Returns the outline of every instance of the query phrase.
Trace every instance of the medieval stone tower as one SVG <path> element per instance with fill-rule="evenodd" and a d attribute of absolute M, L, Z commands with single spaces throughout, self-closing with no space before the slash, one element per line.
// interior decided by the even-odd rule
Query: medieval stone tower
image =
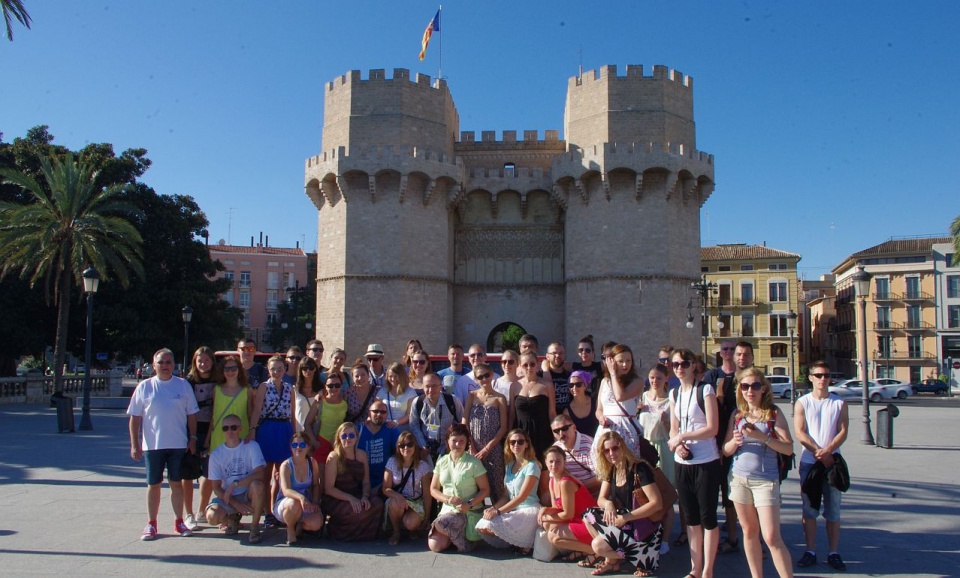
<path fill-rule="evenodd" d="M 350 359 L 362 355 L 367 342 L 382 342 L 390 359 L 398 358 L 407 339 L 418 338 L 430 353 L 444 353 L 448 342 L 496 346 L 499 329 L 513 322 L 547 342 L 561 339 L 571 348 L 583 334 L 627 343 L 648 363 L 663 342 L 696 349 L 699 335 L 685 327 L 690 282 L 699 279 L 699 209 L 713 189 L 713 156 L 696 150 L 692 78 L 658 65 L 645 77 L 642 66 L 629 66 L 622 77 L 613 65 L 569 79 L 564 117 L 564 141 L 551 129 L 540 139 L 537 131 L 503 131 L 498 141 L 495 131 L 459 132 L 459 117 L 446 83 L 396 68 L 389 80 L 383 70 L 371 70 L 365 80 L 357 70 L 326 84 L 322 153 L 306 161 L 306 191 L 318 210 L 317 337 L 331 347 L 344 345 Z"/>

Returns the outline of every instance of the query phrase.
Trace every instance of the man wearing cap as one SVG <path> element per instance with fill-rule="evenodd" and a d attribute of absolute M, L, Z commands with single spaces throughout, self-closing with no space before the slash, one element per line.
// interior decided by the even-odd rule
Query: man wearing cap
<path fill-rule="evenodd" d="M 383 364 L 384 352 L 382 344 L 369 344 L 365 355 L 370 371 L 370 382 L 375 386 L 382 388 L 387 387 L 385 376 L 385 369 Z"/>

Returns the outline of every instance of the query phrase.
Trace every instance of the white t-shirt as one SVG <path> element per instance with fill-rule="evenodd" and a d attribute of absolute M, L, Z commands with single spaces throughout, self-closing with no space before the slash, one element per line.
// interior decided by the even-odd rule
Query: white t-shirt
<path fill-rule="evenodd" d="M 459 377 L 454 387 L 454 395 L 460 400 L 461 404 L 465 406 L 470 392 L 477 390 L 481 387 L 474 377 L 474 371 L 472 370 L 464 375 Z M 494 382 L 501 377 L 500 375 L 493 371 L 493 377 Z"/>
<path fill-rule="evenodd" d="M 140 382 L 131 397 L 127 410 L 128 415 L 142 417 L 142 447 L 144 451 L 163 449 L 182 449 L 188 446 L 187 416 L 199 413 L 199 409 L 192 386 L 184 379 L 175 376 L 166 382 L 154 377 Z"/>
<path fill-rule="evenodd" d="M 254 441 L 247 443 L 241 442 L 237 447 L 231 448 L 224 444 L 220 445 L 210 454 L 208 470 L 210 481 L 220 481 L 222 490 L 226 490 L 232 483 L 249 475 L 258 467 L 265 466 L 265 460 L 258 443 Z M 247 487 L 238 486 L 231 495 L 241 495 L 247 491 Z"/>
<path fill-rule="evenodd" d="M 508 409 L 511 405 L 513 400 L 511 397 L 511 387 L 514 382 L 511 381 L 507 378 L 502 376 L 497 378 L 493 385 L 493 389 L 504 396 L 506 398 Z"/>
<path fill-rule="evenodd" d="M 696 392 L 697 388 L 703 387 L 704 403 L 710 403 L 711 399 L 707 396 L 716 396 L 713 387 L 708 384 L 697 384 L 688 391 L 683 393 L 682 387 L 677 389 L 671 396 L 676 396 L 674 406 L 675 414 L 679 421 L 679 432 L 693 432 L 707 427 L 706 416 L 698 404 Z M 683 460 L 675 455 L 675 463 L 691 465 L 707 463 L 720 458 L 715 436 L 700 440 L 686 440 L 685 444 L 692 454 L 691 459 Z"/>

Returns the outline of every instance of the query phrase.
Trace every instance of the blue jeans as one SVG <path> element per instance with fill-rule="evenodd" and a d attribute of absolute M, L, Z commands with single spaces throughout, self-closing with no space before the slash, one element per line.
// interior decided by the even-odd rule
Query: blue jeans
<path fill-rule="evenodd" d="M 828 476 L 825 476 L 822 491 L 822 505 L 823 517 L 826 521 L 833 522 L 840 522 L 840 509 L 842 493 L 827 481 Z M 820 513 L 818 510 L 812 508 L 807 495 L 801 492 L 802 500 L 802 517 L 806 519 L 816 519 Z M 800 463 L 799 472 L 801 483 L 806 479 L 807 474 L 812 468 L 814 464 Z"/>

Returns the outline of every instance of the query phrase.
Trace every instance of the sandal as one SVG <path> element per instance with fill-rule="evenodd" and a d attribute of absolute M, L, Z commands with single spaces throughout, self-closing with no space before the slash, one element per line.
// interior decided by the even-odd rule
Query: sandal
<path fill-rule="evenodd" d="M 602 564 L 603 560 L 598 556 L 592 554 L 588 554 L 583 557 L 576 565 L 582 568 L 595 568 Z"/>
<path fill-rule="evenodd" d="M 677 538 L 673 543 L 674 546 L 683 546 L 688 544 L 688 539 L 686 531 L 682 531 Z"/>
<path fill-rule="evenodd" d="M 718 552 L 724 554 L 736 552 L 739 550 L 738 541 L 732 541 L 728 539 L 723 541 L 719 544 Z"/>
<path fill-rule="evenodd" d="M 597 576 L 619 573 L 620 571 L 620 562 L 612 562 L 605 560 L 604 562 L 597 566 L 591 574 Z"/>
<path fill-rule="evenodd" d="M 655 574 L 651 571 L 646 570 L 638 568 L 634 573 L 633 575 L 637 577 L 650 577 L 654 575 Z"/>
<path fill-rule="evenodd" d="M 262 542 L 262 537 L 260 527 L 259 525 L 255 525 L 255 526 L 251 528 L 248 538 L 248 542 L 251 544 L 256 544 Z"/>
<path fill-rule="evenodd" d="M 585 558 L 587 554 L 580 552 L 574 551 L 566 556 L 562 557 L 562 561 L 572 562 L 576 562 Z"/>
<path fill-rule="evenodd" d="M 399 543 L 400 539 L 400 534 L 399 532 L 395 532 L 389 537 L 388 542 L 389 545 L 396 545 Z"/>
<path fill-rule="evenodd" d="M 239 531 L 239 527 L 241 519 L 241 515 L 239 513 L 233 515 L 228 518 L 225 524 L 224 530 L 224 535 L 236 535 Z M 221 526 L 224 526 L 222 523 Z"/>

